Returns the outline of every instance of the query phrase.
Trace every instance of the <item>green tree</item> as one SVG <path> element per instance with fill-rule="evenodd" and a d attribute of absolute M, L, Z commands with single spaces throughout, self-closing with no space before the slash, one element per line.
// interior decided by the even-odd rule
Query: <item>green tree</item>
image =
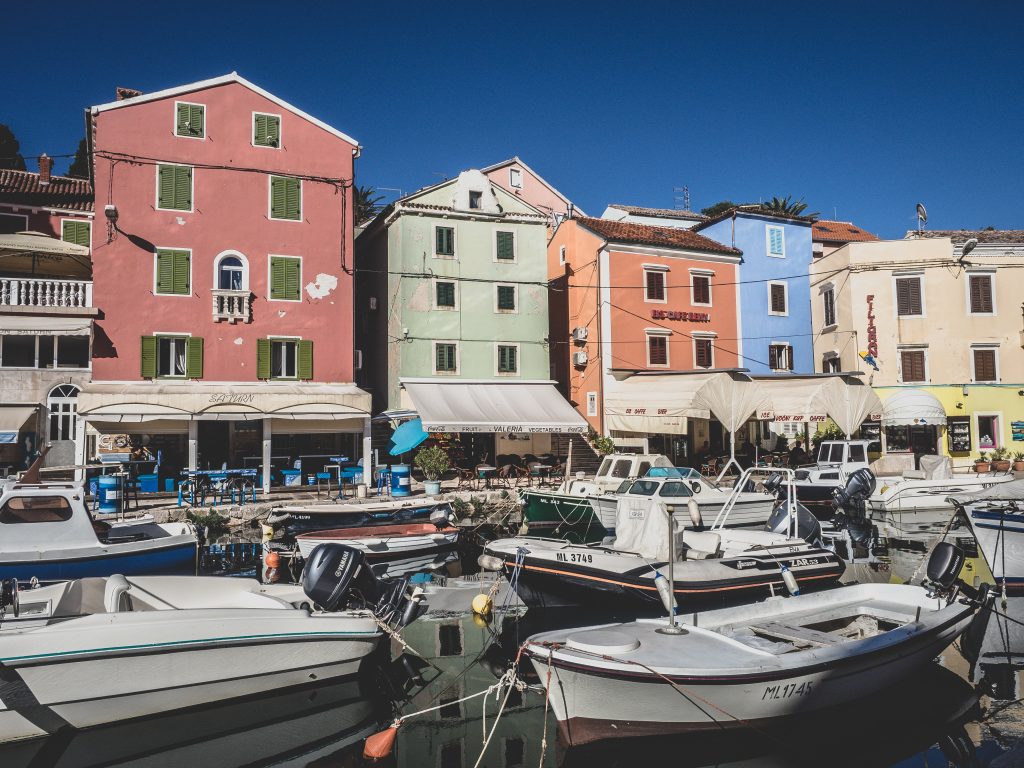
<path fill-rule="evenodd" d="M 89 160 L 86 139 L 81 139 L 77 149 L 75 155 L 67 172 L 67 176 L 78 178 L 88 178 L 89 174 Z"/>
<path fill-rule="evenodd" d="M 0 124 L 0 169 L 26 170 L 24 159 L 20 151 L 20 144 L 13 132 L 6 124 Z"/>
<path fill-rule="evenodd" d="M 819 215 L 819 212 L 805 213 L 808 206 L 803 200 L 794 201 L 790 195 L 784 198 L 772 197 L 770 201 L 760 203 L 760 207 L 773 213 L 788 216 L 803 216 L 814 217 Z"/>
<path fill-rule="evenodd" d="M 355 212 L 354 221 L 357 226 L 367 222 L 375 217 L 380 211 L 382 207 L 383 196 L 377 195 L 376 190 L 372 187 L 357 186 L 354 191 L 354 206 Z"/>
<path fill-rule="evenodd" d="M 738 207 L 738 204 L 728 200 L 723 200 L 705 208 L 701 209 L 700 214 L 710 217 L 715 217 L 733 208 Z"/>

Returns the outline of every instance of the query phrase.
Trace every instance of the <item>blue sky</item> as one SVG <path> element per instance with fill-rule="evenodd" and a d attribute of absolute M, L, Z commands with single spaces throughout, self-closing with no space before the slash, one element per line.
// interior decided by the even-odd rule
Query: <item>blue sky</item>
<path fill-rule="evenodd" d="M 726 198 L 742 202 L 786 194 L 805 198 L 813 210 L 855 222 L 887 238 L 914 227 L 914 203 L 926 203 L 932 229 L 970 227 L 1024 228 L 1024 70 L 1018 49 L 1024 4 L 1007 2 L 683 3 L 308 3 L 173 3 L 141 12 L 142 3 L 111 3 L 17 4 L 5 10 L 5 82 L 0 121 L 12 125 L 26 155 L 72 153 L 83 133 L 82 108 L 111 100 L 118 84 L 150 91 L 235 71 L 360 140 L 365 150 L 357 166 L 357 183 L 408 191 L 517 154 L 593 216 L 611 202 L 673 208 L 673 187 L 688 185 L 696 209 Z"/>

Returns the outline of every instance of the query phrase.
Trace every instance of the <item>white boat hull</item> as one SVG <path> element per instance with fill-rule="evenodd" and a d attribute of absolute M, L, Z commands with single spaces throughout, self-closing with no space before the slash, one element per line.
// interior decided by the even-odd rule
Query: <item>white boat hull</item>
<path fill-rule="evenodd" d="M 438 532 L 413 536 L 367 538 L 323 538 L 308 534 L 295 538 L 302 556 L 307 557 L 317 545 L 324 543 L 337 543 L 363 552 L 372 560 L 408 557 L 417 554 L 434 553 L 454 547 L 458 542 L 458 530 L 444 533 Z"/>
<path fill-rule="evenodd" d="M 770 516 L 775 503 L 774 499 L 766 494 L 743 494 L 738 498 L 727 519 L 725 527 L 732 528 L 740 528 L 745 527 L 760 528 L 764 526 Z M 590 497 L 591 504 L 597 514 L 602 525 L 613 535 L 615 530 L 618 497 L 613 495 Z M 719 499 L 708 499 L 696 494 L 693 498 L 697 501 L 703 522 L 710 526 L 721 510 L 728 496 L 727 492 Z M 673 513 L 673 517 L 683 526 L 690 526 L 690 519 L 684 498 L 681 510 Z"/>

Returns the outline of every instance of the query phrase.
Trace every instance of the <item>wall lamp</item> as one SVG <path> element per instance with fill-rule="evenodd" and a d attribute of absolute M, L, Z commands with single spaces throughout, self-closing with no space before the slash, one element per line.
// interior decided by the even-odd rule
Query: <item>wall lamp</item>
<path fill-rule="evenodd" d="M 963 406 L 963 402 L 957 402 L 954 406 L 958 409 L 963 409 L 964 405 Z"/>

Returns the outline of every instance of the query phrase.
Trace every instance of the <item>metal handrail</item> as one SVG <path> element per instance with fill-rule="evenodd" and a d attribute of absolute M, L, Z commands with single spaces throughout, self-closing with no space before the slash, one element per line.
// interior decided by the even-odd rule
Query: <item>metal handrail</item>
<path fill-rule="evenodd" d="M 724 527 L 727 520 L 739 497 L 751 476 L 756 475 L 762 475 L 769 476 L 779 474 L 784 475 L 788 507 L 790 511 L 790 535 L 796 537 L 797 527 L 795 477 L 795 473 L 792 469 L 776 467 L 752 467 L 745 469 L 734 485 L 728 498 L 722 506 L 709 530 L 719 530 Z"/>

